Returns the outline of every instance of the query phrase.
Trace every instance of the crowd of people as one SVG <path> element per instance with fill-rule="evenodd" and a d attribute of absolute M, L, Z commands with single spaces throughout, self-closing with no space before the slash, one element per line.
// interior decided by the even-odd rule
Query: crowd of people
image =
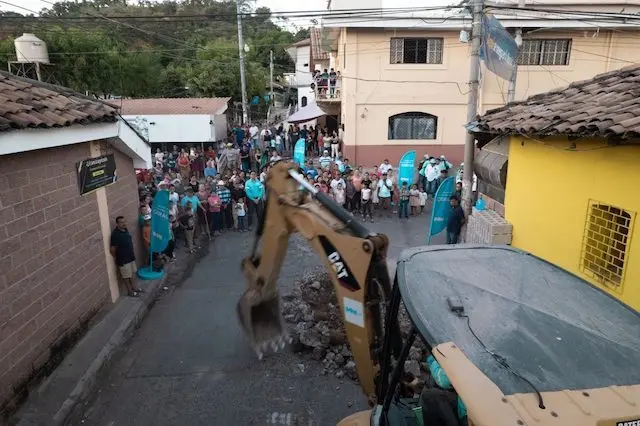
<path fill-rule="evenodd" d="M 150 226 L 154 195 L 159 190 L 169 190 L 169 216 L 172 239 L 163 253 L 153 253 L 153 268 L 160 268 L 167 262 L 175 262 L 177 249 L 183 244 L 186 252 L 193 253 L 199 249 L 199 236 L 204 235 L 212 239 L 224 232 L 249 232 L 263 213 L 266 198 L 265 183 L 271 164 L 281 159 L 285 152 L 291 152 L 295 141 L 304 139 L 307 159 L 301 168 L 310 184 L 327 195 L 354 215 L 359 215 L 366 221 L 372 221 L 377 217 L 396 215 L 401 219 L 422 215 L 428 202 L 433 199 L 439 186 L 454 167 L 444 156 L 434 157 L 425 154 L 416 171 L 417 181 L 413 183 L 399 182 L 396 169 L 387 159 L 372 167 L 353 165 L 341 155 L 345 128 L 330 133 L 324 128 L 291 125 L 286 130 L 282 127 L 252 125 L 243 128 L 238 126 L 233 129 L 228 143 L 216 147 L 181 149 L 174 145 L 172 151 L 157 149 L 154 155 L 154 169 L 138 172 L 140 202 L 139 225 L 146 248 L 150 250 L 151 232 Z M 456 196 L 461 196 L 461 176 L 457 175 Z"/>

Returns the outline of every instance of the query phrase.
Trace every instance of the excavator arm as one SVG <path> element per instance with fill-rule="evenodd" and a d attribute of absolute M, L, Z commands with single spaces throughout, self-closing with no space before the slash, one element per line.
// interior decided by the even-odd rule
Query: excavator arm
<path fill-rule="evenodd" d="M 330 272 L 346 333 L 355 361 L 360 384 L 372 405 L 380 395 L 378 374 L 382 360 L 383 332 L 383 305 L 390 299 L 391 287 L 386 260 L 388 238 L 382 234 L 371 233 L 345 210 L 324 194 L 319 192 L 304 180 L 295 163 L 280 161 L 272 166 L 266 181 L 267 200 L 250 255 L 242 260 L 242 267 L 248 286 L 237 306 L 239 319 L 259 358 L 270 347 L 277 351 L 289 338 L 282 321 L 277 282 L 286 253 L 290 236 L 294 233 L 300 234 L 318 254 Z M 399 352 L 400 340 L 393 347 Z M 400 333 L 398 328 L 394 333 L 400 339 Z"/>

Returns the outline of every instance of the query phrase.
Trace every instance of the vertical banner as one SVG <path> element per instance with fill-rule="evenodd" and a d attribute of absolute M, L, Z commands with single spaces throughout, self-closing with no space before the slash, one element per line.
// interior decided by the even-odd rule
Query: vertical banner
<path fill-rule="evenodd" d="M 494 16 L 486 14 L 483 18 L 481 58 L 489 70 L 498 76 L 508 81 L 512 80 L 517 70 L 518 47 L 514 39 Z"/>
<path fill-rule="evenodd" d="M 430 244 L 431 237 L 445 230 L 449 214 L 451 209 L 449 197 L 454 194 L 455 188 L 455 177 L 451 176 L 442 181 L 439 186 L 434 199 L 430 224 L 427 244 Z"/>
<path fill-rule="evenodd" d="M 156 194 L 153 200 L 151 215 L 151 240 L 150 249 L 151 253 L 158 253 L 165 250 L 171 238 L 169 218 L 169 191 L 165 190 L 159 190 Z"/>
<path fill-rule="evenodd" d="M 398 187 L 401 187 L 402 182 L 407 182 L 407 185 L 410 186 L 414 183 L 415 170 L 416 150 L 412 150 L 406 152 L 401 158 L 399 162 L 398 171 Z"/>
<path fill-rule="evenodd" d="M 300 167 L 304 167 L 305 157 L 305 140 L 304 138 L 300 138 L 296 143 L 294 147 L 293 156 L 293 161 L 299 164 Z"/>

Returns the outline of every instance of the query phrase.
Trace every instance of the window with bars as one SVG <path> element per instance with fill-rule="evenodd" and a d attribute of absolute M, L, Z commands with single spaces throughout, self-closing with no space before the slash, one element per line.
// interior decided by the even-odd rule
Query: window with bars
<path fill-rule="evenodd" d="M 518 65 L 569 65 L 572 39 L 525 39 L 522 44 L 519 50 Z"/>
<path fill-rule="evenodd" d="M 444 38 L 391 38 L 390 43 L 390 64 L 443 64 L 443 52 Z"/>
<path fill-rule="evenodd" d="M 583 239 L 581 254 L 580 265 L 582 272 L 599 283 L 614 288 L 618 288 L 623 284 L 630 239 L 635 213 L 624 210 L 620 208 L 590 200 Z"/>
<path fill-rule="evenodd" d="M 429 139 L 436 139 L 437 131 L 437 117 L 430 114 L 419 112 L 409 112 L 390 116 L 388 126 L 388 140 Z"/>

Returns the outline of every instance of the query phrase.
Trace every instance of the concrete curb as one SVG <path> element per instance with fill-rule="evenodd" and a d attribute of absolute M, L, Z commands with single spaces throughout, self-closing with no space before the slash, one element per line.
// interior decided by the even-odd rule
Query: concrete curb
<path fill-rule="evenodd" d="M 75 411 L 80 411 L 82 402 L 91 394 L 94 389 L 98 375 L 121 346 L 125 344 L 130 337 L 133 330 L 142 322 L 150 307 L 157 298 L 168 276 L 168 271 L 164 275 L 160 280 L 150 282 L 140 302 L 132 311 L 128 313 L 119 326 L 110 338 L 108 342 L 92 362 L 87 370 L 80 378 L 74 388 L 60 408 L 53 417 L 52 424 L 58 426 L 65 425 L 74 414 L 82 414 Z"/>

